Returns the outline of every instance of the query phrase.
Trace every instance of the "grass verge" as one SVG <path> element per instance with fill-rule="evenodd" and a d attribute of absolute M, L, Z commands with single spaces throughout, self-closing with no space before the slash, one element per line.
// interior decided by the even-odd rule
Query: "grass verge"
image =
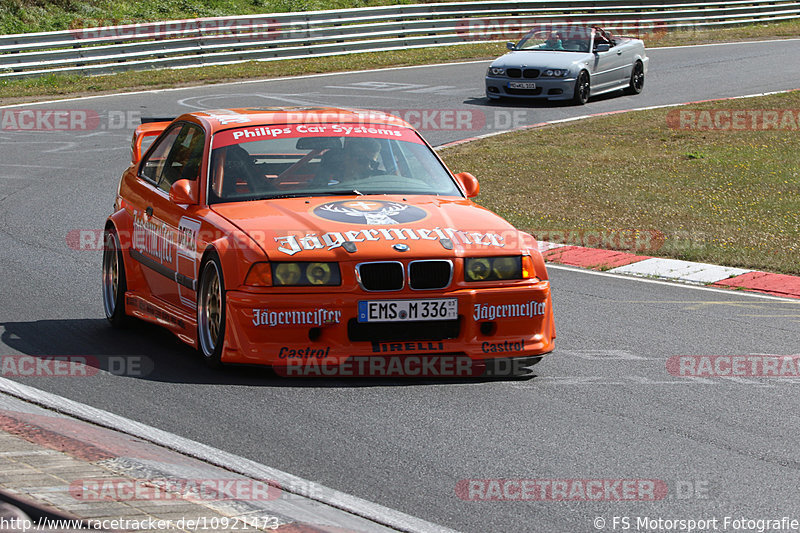
<path fill-rule="evenodd" d="M 205 17 L 218 17 L 222 16 L 354 8 L 398 4 L 417 3 L 411 0 L 200 0 L 0 0 L 0 33 L 5 34 L 51 31 L 80 28 Z"/>
<path fill-rule="evenodd" d="M 0 81 L 0 105 L 4 105 L 53 98 L 215 83 L 240 80 L 266 78 L 305 74 L 371 69 L 453 61 L 494 59 L 507 51 L 503 43 L 480 42 L 448 47 L 404 50 L 264 62 L 251 62 L 239 64 L 172 70 L 167 69 L 87 77 L 79 75 L 51 75 L 33 79 Z M 746 27 L 683 31 L 644 36 L 649 48 L 717 42 L 794 37 L 800 34 L 800 19 L 781 23 L 751 25 Z"/>
<path fill-rule="evenodd" d="M 606 116 L 493 137 L 443 150 L 441 154 L 453 170 L 474 172 L 482 184 L 478 201 L 534 235 L 564 231 L 603 234 L 617 230 L 659 231 L 666 238 L 661 246 L 639 252 L 644 254 L 790 274 L 800 274 L 800 123 L 800 91 L 784 94 Z M 744 110 L 744 123 L 753 122 L 756 126 L 740 131 L 680 129 L 680 111 L 695 113 L 684 125 L 707 126 L 709 117 L 724 127 L 727 115 L 718 111 Z M 778 111 L 778 129 L 767 129 L 759 110 Z"/>

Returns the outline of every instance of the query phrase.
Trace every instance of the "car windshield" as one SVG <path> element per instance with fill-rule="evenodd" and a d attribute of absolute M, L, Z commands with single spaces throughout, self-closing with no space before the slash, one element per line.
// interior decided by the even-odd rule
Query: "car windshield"
<path fill-rule="evenodd" d="M 517 44 L 515 50 L 533 50 L 554 51 L 577 52 L 589 52 L 591 39 L 591 28 L 571 27 L 567 28 L 538 29 L 529 31 Z"/>
<path fill-rule="evenodd" d="M 209 203 L 246 201 L 260 199 L 351 194 L 412 194 L 462 196 L 456 184 L 441 162 L 413 130 L 396 126 L 347 124 L 291 124 L 287 125 L 252 126 L 220 132 L 214 136 L 210 164 Z"/>

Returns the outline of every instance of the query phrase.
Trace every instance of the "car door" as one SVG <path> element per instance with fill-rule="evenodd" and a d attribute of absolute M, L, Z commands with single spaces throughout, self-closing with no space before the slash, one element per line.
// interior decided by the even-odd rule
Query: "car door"
<path fill-rule="evenodd" d="M 611 41 L 605 39 L 600 34 L 594 33 L 592 48 L 595 57 L 591 88 L 593 93 L 600 92 L 611 87 L 619 84 L 619 81 L 624 74 L 625 68 L 622 47 Z M 597 46 L 604 43 L 609 44 L 610 48 L 608 51 L 598 51 Z"/>
<path fill-rule="evenodd" d="M 196 258 L 196 240 L 200 227 L 200 221 L 192 215 L 197 206 L 178 205 L 169 199 L 169 190 L 173 183 L 180 179 L 198 181 L 205 148 L 205 136 L 198 124 L 180 123 L 170 127 L 160 138 L 144 158 L 139 171 L 141 194 L 134 196 L 134 242 L 132 257 L 143 265 L 142 270 L 152 296 L 179 307 L 194 308 L 196 299 L 195 288 L 197 275 Z"/>

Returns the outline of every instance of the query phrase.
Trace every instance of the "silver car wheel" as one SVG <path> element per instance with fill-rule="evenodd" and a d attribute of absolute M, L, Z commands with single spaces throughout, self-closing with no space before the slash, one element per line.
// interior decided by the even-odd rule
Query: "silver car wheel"
<path fill-rule="evenodd" d="M 200 290 L 198 296 L 198 334 L 200 346 L 204 356 L 210 359 L 215 358 L 217 351 L 217 345 L 224 322 L 222 292 L 219 270 L 216 261 L 210 260 L 205 265 L 202 272 Z"/>
<path fill-rule="evenodd" d="M 119 263 L 119 248 L 115 234 L 107 231 L 105 234 L 102 270 L 102 278 L 103 300 L 106 317 L 110 319 L 114 316 L 117 309 L 117 301 L 119 290 L 119 276 L 120 272 Z"/>

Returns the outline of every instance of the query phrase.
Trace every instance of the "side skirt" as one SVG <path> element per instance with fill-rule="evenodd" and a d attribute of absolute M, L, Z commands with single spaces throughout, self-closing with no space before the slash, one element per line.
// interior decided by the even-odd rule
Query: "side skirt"
<path fill-rule="evenodd" d="M 196 316 L 193 316 L 185 311 L 163 301 L 147 299 L 136 293 L 128 291 L 125 296 L 125 312 L 129 315 L 165 327 L 173 333 L 182 341 L 195 348 L 198 348 L 197 337 L 197 325 Z"/>

